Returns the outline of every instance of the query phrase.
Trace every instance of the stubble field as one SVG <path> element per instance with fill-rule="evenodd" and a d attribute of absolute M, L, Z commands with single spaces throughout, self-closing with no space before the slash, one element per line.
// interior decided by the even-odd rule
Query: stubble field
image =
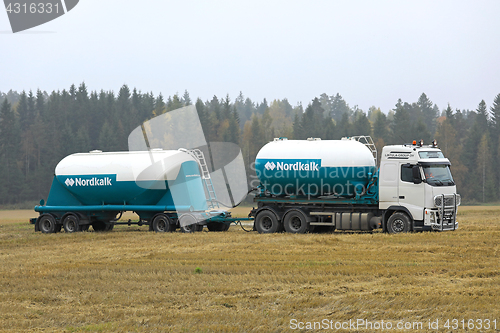
<path fill-rule="evenodd" d="M 233 226 L 226 233 L 202 232 L 194 234 L 148 232 L 148 226 L 118 226 L 110 233 L 87 232 L 70 234 L 37 234 L 26 218 L 36 216 L 31 211 L 0 211 L 0 332 L 273 332 L 306 331 L 307 323 L 330 323 L 330 328 L 317 331 L 336 331 L 334 324 L 348 321 L 365 320 L 397 328 L 398 324 L 414 325 L 409 331 L 429 332 L 429 324 L 438 321 L 439 331 L 500 331 L 500 207 L 459 207 L 460 228 L 456 232 L 391 235 L 380 233 L 286 234 L 262 235 Z M 353 332 L 383 331 L 359 326 L 354 329 L 350 326 L 348 330 Z M 460 321 L 457 329 L 443 327 L 448 319 Z M 487 319 L 491 321 L 491 329 L 478 329 Z M 474 330 L 467 326 L 473 318 Z M 242 216 L 249 209 L 240 209 Z"/>

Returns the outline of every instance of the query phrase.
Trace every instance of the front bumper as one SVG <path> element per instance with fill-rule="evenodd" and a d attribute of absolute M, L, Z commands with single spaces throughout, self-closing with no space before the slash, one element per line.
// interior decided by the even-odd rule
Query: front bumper
<path fill-rule="evenodd" d="M 445 222 L 442 226 L 441 223 L 431 223 L 431 226 L 432 230 L 437 231 L 452 231 L 458 229 L 458 223 L 456 220 L 455 222 L 447 223 Z"/>
<path fill-rule="evenodd" d="M 441 231 L 449 231 L 458 229 L 457 212 L 458 207 L 461 202 L 461 196 L 458 194 L 447 194 L 449 195 L 442 194 L 434 197 L 434 203 L 437 208 L 437 211 L 435 215 L 435 219 L 431 222 L 431 226 L 432 230 Z"/>

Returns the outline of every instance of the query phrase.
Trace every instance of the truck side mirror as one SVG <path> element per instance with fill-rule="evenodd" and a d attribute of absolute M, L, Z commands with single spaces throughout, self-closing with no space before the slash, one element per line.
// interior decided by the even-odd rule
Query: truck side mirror
<path fill-rule="evenodd" d="M 420 184 L 422 181 L 420 171 L 420 167 L 418 166 L 413 166 L 412 169 L 412 175 L 414 184 Z"/>

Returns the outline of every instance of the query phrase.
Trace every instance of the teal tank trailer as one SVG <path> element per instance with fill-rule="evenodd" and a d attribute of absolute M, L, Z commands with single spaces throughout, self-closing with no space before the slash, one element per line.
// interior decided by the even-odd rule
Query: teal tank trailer
<path fill-rule="evenodd" d="M 337 140 L 322 140 L 318 138 L 310 138 L 306 140 L 289 140 L 285 138 L 278 138 L 264 146 L 256 155 L 255 168 L 260 184 L 254 200 L 258 206 L 249 213 L 254 219 L 254 229 L 261 233 L 269 233 L 283 231 L 294 233 L 304 233 L 310 231 L 357 230 L 370 231 L 381 227 L 384 232 L 395 233 L 429 230 L 444 231 L 458 228 L 456 217 L 460 199 L 450 171 L 451 163 L 446 159 L 435 141 L 430 145 L 424 145 L 422 141 L 383 147 L 379 168 L 377 168 L 378 152 L 370 136 L 356 136 Z"/>
<path fill-rule="evenodd" d="M 149 230 L 160 232 L 174 231 L 178 227 L 184 232 L 202 231 L 204 224 L 211 231 L 227 231 L 230 223 L 246 219 L 232 218 L 230 212 L 222 210 L 217 199 L 211 177 L 202 151 L 198 149 L 184 149 L 172 150 L 152 149 L 148 151 L 111 152 L 92 151 L 87 153 L 72 154 L 60 161 L 56 167 L 49 195 L 46 203 L 42 200 L 35 210 L 40 216 L 29 221 L 35 225 L 35 230 L 45 233 L 59 232 L 63 227 L 66 232 L 86 231 L 91 226 L 96 231 L 111 231 L 116 224 L 128 224 L 149 225 Z M 139 217 L 139 222 L 118 222 L 124 211 L 134 211 Z"/>

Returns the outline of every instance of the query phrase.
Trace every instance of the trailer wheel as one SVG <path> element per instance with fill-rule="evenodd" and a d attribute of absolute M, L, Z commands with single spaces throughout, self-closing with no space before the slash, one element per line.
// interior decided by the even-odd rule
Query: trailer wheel
<path fill-rule="evenodd" d="M 196 225 L 194 224 L 190 225 L 188 225 L 182 226 L 180 228 L 181 232 L 186 233 L 192 233 L 200 231 Z"/>
<path fill-rule="evenodd" d="M 53 216 L 49 214 L 44 214 L 39 217 L 38 223 L 39 225 L 39 230 L 43 233 L 54 233 L 56 229 L 56 222 Z"/>
<path fill-rule="evenodd" d="M 155 216 L 152 223 L 153 231 L 158 232 L 169 232 L 173 231 L 174 227 L 172 223 L 171 225 L 171 220 L 167 215 L 163 214 L 157 214 L 159 215 Z"/>
<path fill-rule="evenodd" d="M 66 232 L 71 233 L 80 231 L 79 220 L 79 219 L 76 215 L 70 214 L 66 216 L 65 216 L 63 220 L 63 227 L 65 231 Z"/>
<path fill-rule="evenodd" d="M 207 225 L 208 230 L 210 231 L 219 232 L 223 232 L 228 230 L 229 228 L 229 224 L 220 222 L 209 222 Z"/>
<path fill-rule="evenodd" d="M 92 227 L 94 231 L 98 232 L 102 231 L 106 231 L 106 224 L 102 221 L 95 221 L 92 223 Z"/>
<path fill-rule="evenodd" d="M 299 234 L 305 233 L 308 229 L 308 225 L 306 216 L 301 211 L 293 209 L 287 212 L 284 218 L 284 228 L 286 232 L 291 233 L 301 233 Z"/>
<path fill-rule="evenodd" d="M 410 220 L 406 213 L 400 212 L 394 212 L 396 213 L 392 214 L 388 220 L 387 225 L 387 231 L 392 234 L 403 233 L 409 232 L 410 230 Z"/>
<path fill-rule="evenodd" d="M 110 223 L 106 223 L 105 225 L 105 229 L 104 231 L 108 232 L 113 230 L 114 226 L 114 224 Z"/>
<path fill-rule="evenodd" d="M 254 225 L 256 229 L 259 233 L 274 233 L 280 231 L 280 224 L 275 214 L 268 210 L 263 210 L 256 214 Z"/>
<path fill-rule="evenodd" d="M 189 214 L 184 214 L 179 217 L 179 222 L 180 228 L 183 233 L 191 233 L 200 231 L 204 228 L 203 227 L 202 225 L 197 224 L 197 220 L 193 215 Z"/>

